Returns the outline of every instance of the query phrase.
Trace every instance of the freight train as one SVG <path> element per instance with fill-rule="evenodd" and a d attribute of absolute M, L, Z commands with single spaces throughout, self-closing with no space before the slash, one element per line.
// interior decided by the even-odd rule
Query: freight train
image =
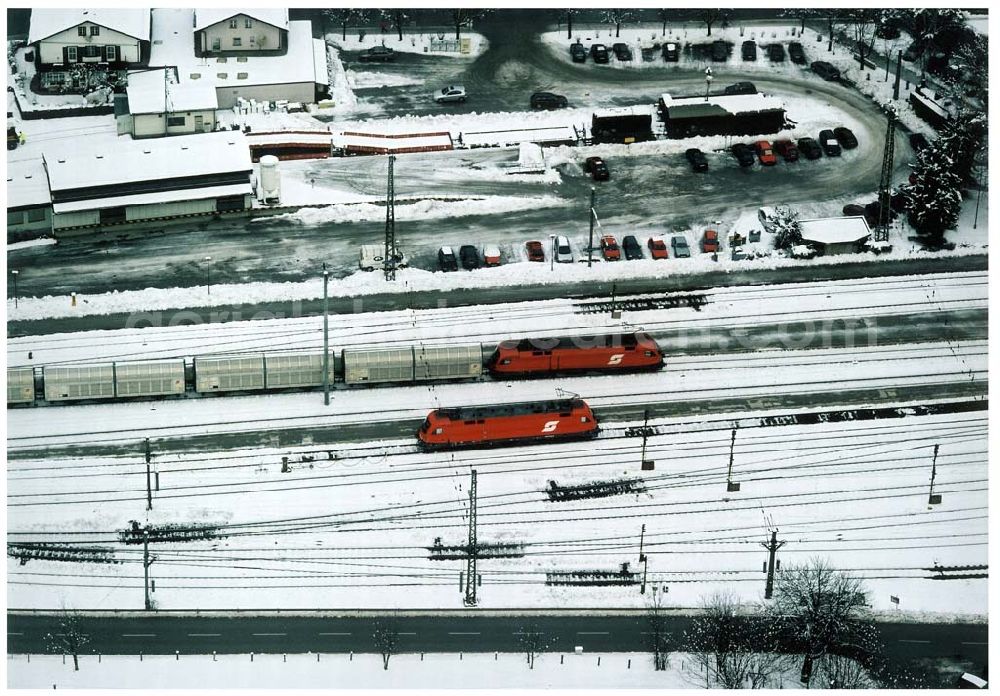
<path fill-rule="evenodd" d="M 42 367 L 8 367 L 7 372 L 8 406 L 87 401 L 255 392 L 302 390 L 323 386 L 323 353 L 277 352 L 198 356 L 188 361 L 182 358 L 83 365 L 50 365 Z M 485 369 L 493 378 L 540 377 L 579 372 L 611 373 L 662 368 L 663 356 L 654 339 L 644 333 L 504 341 L 494 349 L 477 344 L 346 349 L 329 353 L 328 382 L 332 385 L 351 387 L 369 384 L 405 384 L 482 378 Z"/>

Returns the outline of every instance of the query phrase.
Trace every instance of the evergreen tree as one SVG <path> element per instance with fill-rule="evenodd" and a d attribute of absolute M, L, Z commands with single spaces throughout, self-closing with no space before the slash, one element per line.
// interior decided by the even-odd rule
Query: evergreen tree
<path fill-rule="evenodd" d="M 942 237 L 945 230 L 954 228 L 958 219 L 961 203 L 961 178 L 955 172 L 956 165 L 948 148 L 938 139 L 918 155 L 917 165 L 913 174 L 914 183 L 903 187 L 909 222 L 919 234 L 934 238 Z"/>
<path fill-rule="evenodd" d="M 987 115 L 980 111 L 962 110 L 941 135 L 936 145 L 944 152 L 949 154 L 953 162 L 952 172 L 964 182 L 970 178 L 978 152 L 983 146 L 988 127 Z"/>

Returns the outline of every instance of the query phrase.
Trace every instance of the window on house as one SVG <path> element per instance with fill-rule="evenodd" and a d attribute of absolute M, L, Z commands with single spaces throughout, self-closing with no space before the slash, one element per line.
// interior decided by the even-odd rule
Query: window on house
<path fill-rule="evenodd" d="M 182 116 L 172 116 L 167 118 L 167 123 L 168 127 L 173 127 L 184 126 L 186 123 L 186 117 Z"/>
<path fill-rule="evenodd" d="M 234 37 L 233 40 L 233 45 L 234 47 L 242 45 L 242 41 L 240 37 Z"/>
<path fill-rule="evenodd" d="M 247 17 L 246 19 L 245 17 L 245 28 L 249 29 L 253 26 L 251 18 Z"/>
<path fill-rule="evenodd" d="M 194 80 L 202 78 L 200 73 L 192 73 L 190 74 L 189 75 L 189 79 Z"/>
<path fill-rule="evenodd" d="M 221 38 L 213 38 L 212 43 L 212 50 L 216 51 L 221 50 Z"/>
<path fill-rule="evenodd" d="M 84 47 L 84 52 L 83 54 L 84 58 L 98 58 L 102 57 L 101 47 L 96 45 L 91 44 Z"/>
<path fill-rule="evenodd" d="M 229 28 L 233 29 L 237 28 L 237 19 L 233 18 L 229 20 Z"/>
<path fill-rule="evenodd" d="M 79 26 L 78 29 L 78 36 L 86 37 L 87 35 L 87 27 L 85 26 Z"/>
<path fill-rule="evenodd" d="M 76 62 L 78 59 L 77 46 L 67 46 L 67 62 Z"/>
<path fill-rule="evenodd" d="M 100 27 L 95 25 L 91 25 L 93 26 L 90 26 L 90 36 L 98 36 L 100 31 Z"/>
<path fill-rule="evenodd" d="M 251 46 L 255 45 L 256 41 L 255 40 L 255 36 L 251 35 L 249 38 L 249 42 Z"/>
<path fill-rule="evenodd" d="M 23 223 L 23 211 L 13 211 L 15 212 L 7 211 L 7 225 L 18 225 Z"/>
<path fill-rule="evenodd" d="M 228 73 L 222 72 L 221 73 L 217 73 L 217 78 L 220 79 L 227 79 L 228 77 Z"/>
<path fill-rule="evenodd" d="M 44 208 L 35 208 L 27 210 L 27 222 L 40 222 L 44 221 L 46 216 Z"/>
<path fill-rule="evenodd" d="M 225 63 L 227 62 L 227 58 L 225 57 L 218 57 L 217 59 L 217 63 Z"/>
<path fill-rule="evenodd" d="M 105 50 L 106 54 L 106 60 L 109 62 L 113 62 L 117 60 L 117 46 L 106 46 Z"/>
<path fill-rule="evenodd" d="M 237 58 L 237 62 L 248 62 L 248 58 L 245 56 L 238 56 Z"/>
<path fill-rule="evenodd" d="M 243 80 L 248 79 L 248 73 L 246 72 L 239 72 L 237 75 L 237 79 Z"/>

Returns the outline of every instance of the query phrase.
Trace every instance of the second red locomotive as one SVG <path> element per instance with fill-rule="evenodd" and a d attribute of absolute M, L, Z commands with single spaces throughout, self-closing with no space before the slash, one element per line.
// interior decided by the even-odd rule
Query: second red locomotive
<path fill-rule="evenodd" d="M 501 444 L 515 444 L 547 440 L 582 439 L 596 436 L 598 429 L 597 420 L 589 406 L 579 398 L 548 401 L 437 409 L 429 413 L 417 433 L 420 445 L 425 449 L 441 449 L 457 447 L 491 446 Z"/>
<path fill-rule="evenodd" d="M 664 362 L 663 354 L 656 342 L 649 334 L 642 332 L 627 334 L 613 334 L 588 337 L 548 338 L 513 340 L 501 342 L 487 363 L 488 371 L 495 377 L 518 377 L 564 373 L 601 371 L 606 372 L 653 371 L 662 369 Z"/>

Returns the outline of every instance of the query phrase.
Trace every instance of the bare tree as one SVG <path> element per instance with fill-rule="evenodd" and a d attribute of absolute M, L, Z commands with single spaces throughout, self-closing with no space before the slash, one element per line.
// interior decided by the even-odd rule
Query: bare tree
<path fill-rule="evenodd" d="M 666 591 L 657 592 L 657 588 L 654 584 L 648 604 L 648 612 L 647 616 L 649 625 L 650 647 L 654 655 L 654 671 L 663 671 L 667 669 L 670 650 L 670 633 L 666 630 L 667 624 L 665 610 Z"/>
<path fill-rule="evenodd" d="M 667 23 L 675 16 L 675 10 L 668 8 L 657 9 L 656 14 L 657 18 L 661 21 L 661 35 L 665 36 Z"/>
<path fill-rule="evenodd" d="M 705 25 L 707 30 L 707 36 L 711 36 L 712 28 L 715 24 L 720 22 L 725 23 L 728 21 L 729 14 L 727 10 L 706 8 L 692 11 L 694 18 Z"/>
<path fill-rule="evenodd" d="M 791 8 L 779 12 L 782 17 L 794 18 L 800 20 L 800 34 L 804 32 L 805 24 L 808 19 L 826 19 L 829 11 L 815 8 Z"/>
<path fill-rule="evenodd" d="M 74 665 L 74 670 L 79 672 L 79 654 L 90 641 L 89 636 L 82 631 L 81 624 L 81 616 L 77 613 L 64 607 L 61 612 L 56 633 L 47 633 L 44 637 L 44 641 L 48 650 L 53 653 L 60 654 L 72 654 Z"/>
<path fill-rule="evenodd" d="M 403 41 L 403 27 L 410 22 L 411 18 L 409 13 L 402 8 L 393 8 L 380 11 L 380 15 L 383 19 L 391 22 L 397 33 L 399 41 Z"/>
<path fill-rule="evenodd" d="M 822 688 L 837 689 L 866 689 L 877 688 L 877 683 L 871 677 L 865 667 L 858 661 L 849 657 L 838 655 L 827 655 L 818 663 L 817 676 L 818 686 Z"/>
<path fill-rule="evenodd" d="M 346 33 L 349 26 L 356 26 L 367 24 L 372 18 L 372 10 L 360 8 L 339 8 L 335 9 L 325 9 L 321 11 L 324 22 L 330 21 L 340 25 L 342 29 L 342 40 L 346 40 Z"/>
<path fill-rule="evenodd" d="M 554 11 L 558 18 L 561 19 L 565 17 L 567 28 L 567 39 L 572 39 L 573 20 L 574 16 L 580 14 L 581 10 L 578 8 L 566 8 L 560 9 Z"/>
<path fill-rule="evenodd" d="M 532 625 L 521 630 L 518 635 L 518 641 L 526 656 L 526 661 L 530 669 L 533 669 L 535 659 L 538 653 L 544 652 L 548 645 L 543 633 L 539 630 L 537 625 Z"/>
<path fill-rule="evenodd" d="M 398 653 L 398 645 L 399 635 L 395 626 L 376 621 L 373 637 L 376 648 L 382 655 L 384 670 L 388 670 L 389 661 L 392 655 Z"/>
<path fill-rule="evenodd" d="M 456 32 L 456 40 L 460 40 L 460 31 L 463 26 L 471 26 L 474 21 L 484 18 L 490 14 L 492 10 L 483 8 L 475 9 L 464 9 L 456 8 L 451 11 L 452 22 Z"/>
<path fill-rule="evenodd" d="M 829 654 L 847 654 L 865 659 L 875 651 L 874 633 L 866 619 L 867 598 L 862 581 L 832 568 L 824 559 L 814 558 L 807 565 L 786 567 L 778 577 L 771 611 L 784 649 L 804 654 L 801 672 L 802 681 L 808 684 L 813 672 L 814 663 Z"/>
<path fill-rule="evenodd" d="M 620 28 L 623 23 L 634 22 L 637 16 L 634 10 L 630 9 L 616 8 L 602 11 L 602 20 L 610 24 L 614 24 L 616 28 L 616 38 L 620 36 Z"/>

